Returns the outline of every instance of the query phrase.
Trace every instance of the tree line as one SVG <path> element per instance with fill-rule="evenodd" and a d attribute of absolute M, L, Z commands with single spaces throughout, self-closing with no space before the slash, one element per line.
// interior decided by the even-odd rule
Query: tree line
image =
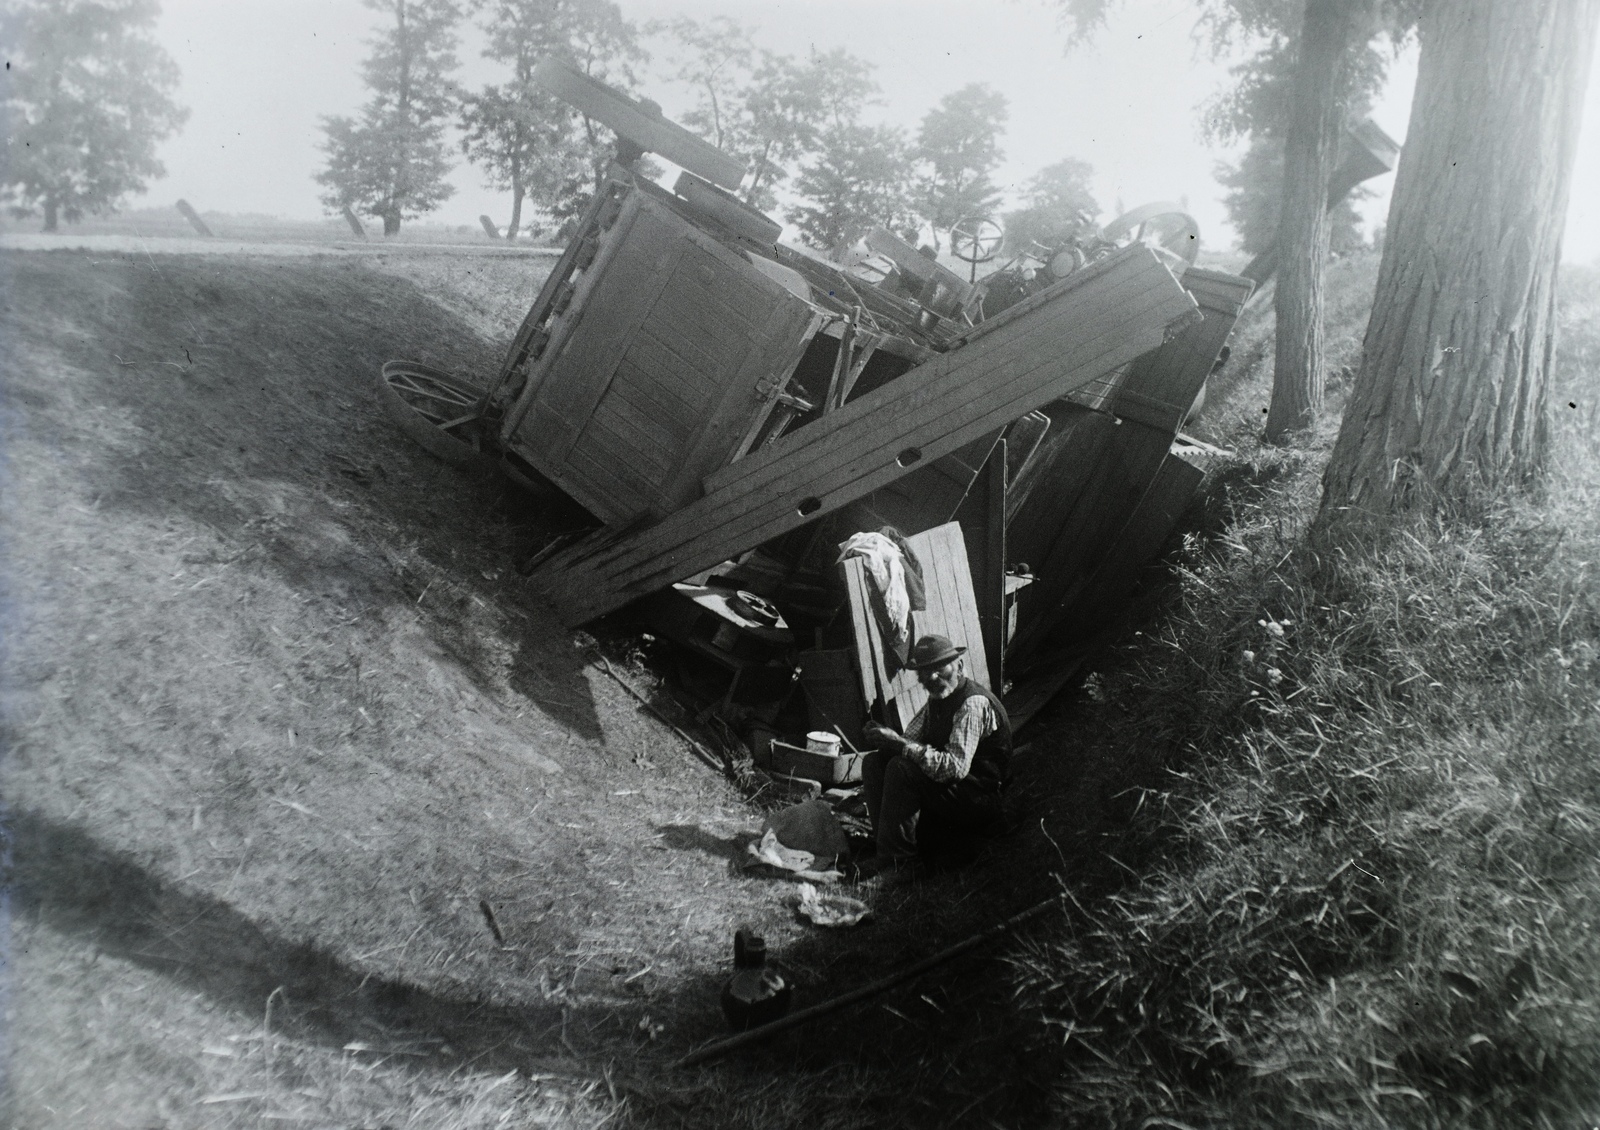
<path fill-rule="evenodd" d="M 757 209 L 782 212 L 810 245 L 832 252 L 844 248 L 870 227 L 884 225 L 913 239 L 925 233 L 935 244 L 964 216 L 992 216 L 1002 199 L 992 175 L 1002 159 L 1007 99 L 985 83 L 973 83 L 946 95 L 912 131 L 864 120 L 880 94 L 871 63 L 841 48 L 793 56 L 757 46 L 753 29 L 727 16 L 633 24 L 608 0 L 365 0 L 384 17 L 363 70 L 370 97 L 357 116 L 325 119 L 327 166 L 318 176 L 326 207 L 381 218 L 386 234 L 437 207 L 453 191 L 448 179 L 454 127 L 461 155 L 481 171 L 488 187 L 510 194 L 509 240 L 535 225 L 561 235 L 605 176 L 612 140 L 602 127 L 543 92 L 531 77 L 539 60 L 554 56 L 637 97 L 653 54 L 659 67 L 653 78 L 675 85 L 690 98 L 683 122 L 719 148 L 738 156 L 749 171 L 739 197 Z M 1030 233 L 1080 225 L 1098 211 L 1089 188 L 1091 166 L 1071 158 L 1041 172 L 1024 193 L 1019 214 Z M 472 90 L 453 81 L 458 27 L 470 18 L 484 35 L 484 57 L 510 69 L 507 80 Z M 530 226 L 530 210 L 544 222 Z"/>
<path fill-rule="evenodd" d="M 1342 127 L 1372 100 L 1400 43 L 1421 42 L 1419 75 L 1362 362 L 1325 483 L 1326 524 L 1507 483 L 1535 482 L 1544 463 L 1555 284 L 1581 106 L 1600 9 L 1596 0 L 1194 0 L 1199 38 L 1243 60 L 1207 112 L 1212 135 L 1250 141 L 1241 163 L 1220 171 L 1247 248 L 1274 245 L 1278 262 L 1274 389 L 1265 432 L 1280 442 L 1315 420 L 1324 396 L 1321 287 L 1324 262 L 1351 217 L 1325 207 Z M 869 63 L 842 50 L 791 57 L 756 48 L 750 30 L 730 18 L 634 26 L 612 0 L 364 0 L 385 17 L 362 68 L 370 96 L 357 115 L 325 118 L 324 204 L 380 218 L 387 233 L 445 200 L 454 149 L 483 170 L 491 185 L 512 193 L 512 237 L 530 200 L 557 230 L 580 210 L 608 166 L 612 141 L 599 125 L 545 97 L 530 81 L 535 62 L 551 54 L 637 95 L 648 42 L 660 42 L 668 79 L 693 91 L 687 123 L 749 165 L 743 199 L 765 209 L 787 199 L 785 215 L 814 246 L 836 251 L 876 224 L 935 238 L 959 217 L 994 210 L 1007 103 L 984 83 L 958 89 L 925 114 L 915 133 L 865 120 L 879 93 Z M 187 118 L 174 99 L 178 70 L 152 37 L 156 0 L 10 0 L 1 8 L 0 197 L 14 216 L 43 215 L 45 229 L 108 210 L 163 172 L 154 148 Z M 1088 165 L 1069 158 L 1038 172 L 1009 220 L 1012 240 L 1044 239 L 1094 222 Z M 469 92 L 454 81 L 459 27 L 469 18 L 485 33 L 485 56 L 510 68 L 509 80 Z M 1075 39 L 1089 38 L 1123 0 L 1056 0 Z"/>

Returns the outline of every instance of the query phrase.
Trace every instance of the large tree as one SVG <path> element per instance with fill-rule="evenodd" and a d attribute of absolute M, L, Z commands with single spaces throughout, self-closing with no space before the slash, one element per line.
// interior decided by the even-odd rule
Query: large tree
<path fill-rule="evenodd" d="M 1232 68 L 1233 84 L 1214 99 L 1205 118 L 1208 130 L 1217 139 L 1251 138 L 1282 154 L 1277 206 L 1276 359 L 1272 407 L 1268 417 L 1267 438 L 1279 441 L 1310 422 L 1322 401 L 1322 280 L 1329 240 L 1326 189 L 1343 126 L 1359 114 L 1382 83 L 1394 46 L 1405 40 L 1421 0 L 1195 0 L 1198 33 L 1218 56 L 1243 51 L 1244 58 Z M 1121 0 L 1060 0 L 1075 37 L 1081 40 L 1101 24 Z"/>
<path fill-rule="evenodd" d="M 382 219 L 385 235 L 397 234 L 403 221 L 433 210 L 455 191 L 446 179 L 450 170 L 445 133 L 454 109 L 454 92 L 449 76 L 455 67 L 456 26 L 461 14 L 456 0 L 365 0 L 366 6 L 384 14 L 390 22 L 377 35 L 363 67 L 364 80 L 372 95 L 358 118 L 328 117 L 323 123 L 328 164 L 315 178 L 328 189 L 320 199 L 334 215 L 346 208 Z"/>
<path fill-rule="evenodd" d="M 176 130 L 188 116 L 170 97 L 180 78 L 175 63 L 148 35 L 160 11 L 154 0 L 43 0 L 9 5 L 0 16 L 0 45 L 6 57 L 4 119 L 0 124 L 0 186 L 14 216 L 43 214 L 44 231 L 56 231 L 61 218 L 72 223 L 86 214 L 103 214 L 114 210 L 127 194 L 143 190 L 149 179 L 164 176 L 165 168 L 155 155 L 156 144 Z"/>
<path fill-rule="evenodd" d="M 910 141 L 902 129 L 886 125 L 868 126 L 860 123 L 861 113 L 879 91 L 871 76 L 871 66 L 841 48 L 825 53 L 813 51 L 806 66 L 806 84 L 819 106 L 818 123 L 810 158 L 796 178 L 795 191 L 800 200 L 785 213 L 810 245 L 838 255 L 873 227 L 885 226 L 915 240 L 920 221 L 914 198 L 914 160 Z"/>
<path fill-rule="evenodd" d="M 1252 135 L 1244 152 L 1236 162 L 1218 164 L 1215 178 L 1227 191 L 1222 200 L 1230 222 L 1239 238 L 1239 249 L 1253 256 L 1276 247 L 1283 188 L 1283 141 L 1264 133 Z M 1343 254 L 1357 250 L 1366 245 L 1361 216 L 1354 203 L 1371 195 L 1371 190 L 1358 186 L 1328 209 L 1329 245 L 1332 252 Z"/>
<path fill-rule="evenodd" d="M 1305 0 L 1296 62 L 1289 85 L 1289 124 L 1284 131 L 1283 166 L 1276 247 L 1278 279 L 1274 296 L 1276 320 L 1274 380 L 1266 431 L 1267 440 L 1280 443 L 1291 432 L 1309 426 L 1323 401 L 1325 386 L 1323 285 L 1330 235 L 1326 198 L 1352 91 L 1350 57 L 1374 36 L 1372 0 Z"/>
<path fill-rule="evenodd" d="M 913 155 L 925 166 L 918 185 L 920 209 L 934 232 L 934 247 L 940 246 L 939 233 L 950 229 L 966 216 L 987 217 L 999 201 L 999 193 L 990 176 L 1003 157 L 999 144 L 1008 115 L 1006 96 L 983 83 L 972 83 L 946 96 L 922 118 Z"/>
<path fill-rule="evenodd" d="M 1321 521 L 1336 525 L 1427 503 L 1468 498 L 1482 488 L 1526 482 L 1537 475 L 1545 462 L 1556 277 L 1581 111 L 1600 15 L 1600 0 L 1431 0 L 1421 18 L 1419 71 L 1407 139 L 1393 192 L 1374 306 L 1365 335 L 1364 356 L 1324 481 Z"/>
<path fill-rule="evenodd" d="M 522 228 L 524 203 L 531 195 L 542 207 L 588 183 L 588 166 L 580 149 L 575 144 L 572 115 L 552 97 L 518 83 L 505 83 L 462 95 L 459 116 L 463 155 L 482 170 L 487 187 L 511 193 L 511 214 L 504 236 L 514 242 Z"/>

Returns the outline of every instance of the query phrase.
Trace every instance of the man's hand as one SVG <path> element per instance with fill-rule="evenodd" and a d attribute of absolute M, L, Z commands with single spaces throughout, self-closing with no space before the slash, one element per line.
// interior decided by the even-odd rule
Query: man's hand
<path fill-rule="evenodd" d="M 877 722 L 868 722 L 863 728 L 863 736 L 876 745 L 903 748 L 907 742 L 904 736 L 893 730 Z"/>

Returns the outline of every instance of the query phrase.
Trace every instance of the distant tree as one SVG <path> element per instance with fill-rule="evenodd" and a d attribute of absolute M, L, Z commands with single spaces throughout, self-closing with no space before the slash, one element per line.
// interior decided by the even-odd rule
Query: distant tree
<path fill-rule="evenodd" d="M 784 213 L 811 245 L 839 255 L 870 229 L 884 225 L 914 241 L 921 223 L 914 197 L 915 166 L 910 141 L 902 128 L 860 125 L 859 117 L 878 92 L 869 64 L 840 48 L 826 53 L 811 52 L 802 79 L 817 108 L 817 125 L 808 160 L 797 175 L 794 188 L 799 201 Z"/>
<path fill-rule="evenodd" d="M 906 133 L 896 126 L 830 125 L 821 134 L 817 155 L 798 175 L 795 188 L 803 201 L 786 213 L 810 245 L 839 255 L 870 229 L 883 225 L 914 241 L 921 225 L 913 190 L 914 167 Z"/>
<path fill-rule="evenodd" d="M 983 83 L 972 83 L 946 96 L 922 118 L 913 155 L 925 167 L 917 187 L 920 209 L 932 230 L 935 249 L 941 244 L 939 232 L 946 232 L 966 216 L 987 216 L 997 204 L 1000 195 L 989 176 L 1003 158 L 999 143 L 1009 113 L 1004 95 Z"/>
<path fill-rule="evenodd" d="M 510 81 L 461 95 L 459 111 L 463 154 L 484 171 L 487 186 L 512 193 L 512 214 L 505 238 L 513 241 L 521 229 L 524 202 L 531 197 L 541 212 L 564 220 L 581 212 L 589 200 L 597 166 L 602 173 L 608 158 L 605 136 L 597 129 L 585 129 L 573 109 L 544 92 L 531 80 L 535 67 L 546 57 L 560 58 L 627 89 L 634 79 L 627 62 L 639 54 L 633 31 L 610 0 L 478 0 L 485 41 L 483 56 L 511 67 Z"/>
<path fill-rule="evenodd" d="M 669 43 L 670 60 L 674 67 L 669 77 L 695 91 L 695 106 L 681 117 L 683 123 L 726 152 L 738 152 L 747 143 L 744 107 L 745 93 L 759 55 L 749 28 L 728 16 L 717 14 L 703 24 L 686 15 L 646 26 L 646 33 L 665 37 Z"/>
<path fill-rule="evenodd" d="M 551 97 L 511 82 L 501 85 L 487 85 L 479 91 L 462 95 L 459 113 L 462 152 L 470 162 L 483 170 L 486 187 L 512 193 L 512 207 L 504 238 L 514 242 L 523 227 L 523 204 L 530 195 L 538 201 L 554 201 L 588 181 L 588 166 L 574 140 L 573 115 Z"/>
<path fill-rule="evenodd" d="M 180 78 L 175 62 L 148 35 L 160 11 L 155 0 L 39 0 L 9 4 L 0 16 L 0 44 L 6 58 L 0 144 L 0 187 L 13 215 L 24 217 L 42 211 L 45 231 L 55 232 L 62 217 L 68 222 L 116 210 L 125 195 L 144 189 L 149 179 L 164 176 L 165 168 L 155 155 L 156 144 L 176 131 L 189 115 L 170 97 Z"/>
<path fill-rule="evenodd" d="M 315 179 L 328 189 L 320 198 L 330 213 L 339 214 L 344 207 L 382 219 L 385 236 L 398 233 L 403 219 L 414 218 L 438 207 L 455 189 L 445 179 L 450 170 L 445 133 L 455 105 L 449 74 L 455 67 L 456 26 L 461 14 L 456 0 L 365 0 L 366 6 L 393 19 L 392 25 L 378 32 L 363 68 L 364 82 L 373 93 L 357 120 L 342 116 L 323 119 L 328 166 Z"/>
<path fill-rule="evenodd" d="M 701 24 L 685 16 L 650 27 L 669 41 L 670 79 L 695 91 L 695 106 L 683 116 L 683 123 L 722 149 L 743 159 L 749 174 L 739 193 L 744 202 L 767 211 L 777 206 L 777 188 L 789 179 L 793 162 L 818 149 L 823 127 L 855 121 L 862 104 L 876 88 L 870 81 L 870 65 L 841 49 L 822 54 L 813 50 L 805 62 L 756 47 L 751 29 L 721 15 Z"/>
<path fill-rule="evenodd" d="M 1363 357 L 1325 478 L 1320 522 L 1337 527 L 1432 503 L 1462 501 L 1481 489 L 1529 482 L 1541 474 L 1546 456 L 1557 272 L 1582 108 L 1600 19 L 1600 0 L 1454 0 L 1427 6 L 1419 28 L 1421 50 L 1410 124 L 1394 187 L 1373 309 L 1365 335 Z"/>
<path fill-rule="evenodd" d="M 1004 214 L 1005 248 L 1014 253 L 1035 242 L 1050 246 L 1066 239 L 1087 234 L 1096 228 L 1096 218 L 1100 210 L 1089 185 L 1094 171 L 1089 163 L 1075 158 L 1066 158 L 1043 169 L 1031 179 L 1023 197 L 1023 208 Z"/>

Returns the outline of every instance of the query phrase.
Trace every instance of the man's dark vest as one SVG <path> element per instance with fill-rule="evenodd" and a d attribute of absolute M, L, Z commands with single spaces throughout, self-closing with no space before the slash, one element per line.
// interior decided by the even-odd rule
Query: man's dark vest
<path fill-rule="evenodd" d="M 998 723 L 997 731 L 980 740 L 962 790 L 997 795 L 1008 776 L 1012 745 L 1011 727 L 1005 709 L 996 696 L 967 676 L 951 694 L 942 699 L 930 698 L 923 740 L 925 744 L 941 749 L 946 748 L 952 733 L 955 716 L 964 702 L 973 697 L 983 697 L 989 700 Z"/>

